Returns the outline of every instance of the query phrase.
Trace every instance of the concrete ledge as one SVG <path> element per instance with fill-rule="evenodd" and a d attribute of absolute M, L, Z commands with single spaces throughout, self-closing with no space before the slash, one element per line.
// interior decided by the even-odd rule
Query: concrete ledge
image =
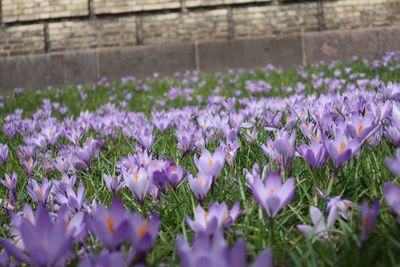
<path fill-rule="evenodd" d="M 304 35 L 305 55 L 308 63 L 312 63 L 322 61 L 328 62 L 334 60 L 345 60 L 349 59 L 353 56 L 356 56 L 364 58 L 371 58 L 380 55 L 384 52 L 382 41 L 379 37 L 380 29 L 357 29 L 359 30 L 345 31 L 330 31 L 318 33 L 309 33 Z"/>
<path fill-rule="evenodd" d="M 283 36 L 251 38 L 221 41 L 211 41 L 196 43 L 184 43 L 151 45 L 121 48 L 111 48 L 83 51 L 62 52 L 46 54 L 0 58 L 0 91 L 10 90 L 16 87 L 23 87 L 29 89 L 45 88 L 47 86 L 69 85 L 95 82 L 104 76 L 113 81 L 119 81 L 121 77 L 130 75 L 143 78 L 157 72 L 163 75 L 170 75 L 178 71 L 192 70 L 196 69 L 203 72 L 211 72 L 224 71 L 230 68 L 253 68 L 262 67 L 268 64 L 284 67 L 292 67 L 306 63 L 314 63 L 322 60 L 328 62 L 332 60 L 347 60 L 354 56 L 366 58 L 372 58 L 382 54 L 386 51 L 400 50 L 400 27 L 382 27 L 384 28 L 363 29 L 344 31 L 331 31 L 290 35 Z"/>
<path fill-rule="evenodd" d="M 142 46 L 129 48 L 98 50 L 98 72 L 100 76 L 99 78 L 104 76 L 113 81 L 118 81 L 122 77 L 132 75 L 138 77 L 145 77 L 157 72 L 161 74 L 170 75 L 177 71 L 193 70 L 196 68 L 195 59 L 195 52 L 194 45 L 190 43 L 179 44 L 157 45 Z"/>
<path fill-rule="evenodd" d="M 214 72 L 224 70 L 228 68 L 252 68 L 263 67 L 267 64 L 271 64 L 283 67 L 291 67 L 301 65 L 303 61 L 302 54 L 301 35 L 287 35 L 289 36 L 275 37 L 249 38 L 227 41 L 222 41 L 204 42 L 199 44 L 199 52 L 200 70 L 206 72 Z"/>

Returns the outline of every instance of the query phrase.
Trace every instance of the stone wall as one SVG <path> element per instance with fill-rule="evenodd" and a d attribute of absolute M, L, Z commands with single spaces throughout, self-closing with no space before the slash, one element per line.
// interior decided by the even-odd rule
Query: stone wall
<path fill-rule="evenodd" d="M 191 42 L 210 40 L 230 40 L 248 37 L 274 36 L 317 31 L 365 28 L 400 25 L 400 0 L 281 0 L 0 0 L 0 56 L 4 57 L 13 55 L 47 53 L 59 51 L 82 50 L 105 47 L 128 47 L 152 44 Z"/>

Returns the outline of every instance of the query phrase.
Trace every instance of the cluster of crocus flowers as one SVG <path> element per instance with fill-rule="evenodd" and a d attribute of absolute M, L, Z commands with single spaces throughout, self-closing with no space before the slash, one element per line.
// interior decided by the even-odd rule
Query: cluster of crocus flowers
<path fill-rule="evenodd" d="M 121 102 L 117 86 L 110 87 L 107 93 L 109 102 L 92 111 L 82 110 L 76 115 L 61 103 L 46 98 L 32 115 L 20 109 L 10 112 L 2 121 L 3 138 L 0 144 L 1 193 L 0 205 L 7 210 L 3 234 L 9 238 L 1 238 L 0 265 L 65 266 L 71 264 L 82 266 L 143 266 L 147 255 L 157 242 L 160 225 L 162 230 L 169 229 L 167 217 L 175 212 L 183 217 L 182 228 L 193 231 L 192 240 L 179 236 L 176 243 L 177 254 L 183 266 L 255 266 L 272 266 L 272 251 L 267 249 L 259 253 L 253 264 L 247 264 L 246 247 L 246 222 L 258 215 L 258 220 L 264 220 L 264 211 L 271 223 L 269 233 L 273 232 L 273 223 L 284 219 L 290 213 L 295 214 L 299 224 L 296 229 L 315 240 L 333 241 L 342 234 L 338 227 L 360 221 L 359 246 L 367 245 L 367 238 L 372 239 L 375 226 L 381 231 L 380 218 L 400 222 L 400 189 L 397 180 L 383 184 L 383 199 L 375 192 L 362 195 L 374 197 L 357 204 L 348 198 L 353 176 L 343 183 L 342 177 L 364 158 L 357 157 L 364 148 L 372 150 L 382 142 L 397 147 L 396 155 L 386 159 L 388 169 L 396 176 L 400 176 L 400 84 L 386 84 L 378 78 L 368 79 L 351 68 L 340 68 L 332 63 L 333 77 L 323 72 L 310 74 L 303 68 L 297 70 L 299 81 L 294 85 L 281 87 L 287 97 L 270 97 L 261 95 L 273 89 L 267 82 L 244 77 L 245 91 L 233 90 L 238 99 L 219 95 L 197 96 L 193 88 L 204 88 L 206 81 L 195 72 L 175 74 L 182 86 L 172 86 L 165 95 L 156 100 L 151 114 L 129 111 L 130 101 L 136 99 L 128 86 L 123 89 Z M 331 170 L 331 162 L 334 167 L 333 173 L 326 194 L 316 188 L 323 201 L 314 197 L 311 203 L 305 203 L 307 198 L 297 197 L 295 204 L 288 206 L 311 181 L 307 175 L 316 177 Z M 222 92 L 224 85 L 237 86 L 243 70 L 231 71 L 228 76 L 218 76 L 214 94 Z M 135 90 L 147 92 L 160 80 L 155 79 L 141 80 L 129 76 L 122 81 L 124 86 L 134 81 Z M 82 101 L 88 101 L 98 86 L 111 86 L 105 78 L 86 90 L 80 85 L 77 91 Z M 254 164 L 251 170 L 246 169 L 261 152 L 267 157 L 264 165 Z M 240 189 L 241 200 L 233 198 L 225 184 Z M 183 108 L 167 108 L 170 101 L 178 98 L 185 104 Z M 373 67 L 385 66 L 394 56 L 371 62 Z M 325 92 L 299 95 L 310 86 Z M 194 211 L 182 215 L 180 208 L 190 206 Z M 282 71 L 267 65 L 265 73 Z M 299 176 L 299 163 L 309 164 Z M 141 211 L 141 216 L 127 208 L 123 204 Z M 379 216 L 388 210 L 395 216 Z M 172 247 L 165 255 L 176 255 Z M 162 243 L 169 236 L 161 232 Z M 180 204 L 170 209 L 170 201 Z M 21 212 L 22 200 L 34 205 L 25 204 Z M 159 211 L 161 218 L 149 211 Z M 271 238 L 270 246 L 274 249 L 275 241 Z M 6 98 L 0 97 L 0 108 Z M 400 62 L 400 52 L 395 59 Z M 262 137 L 266 144 L 259 143 Z"/>
<path fill-rule="evenodd" d="M 83 252 L 80 256 L 81 266 L 92 266 L 93 262 L 113 253 L 121 255 L 125 266 L 132 264 L 143 264 L 146 256 L 157 240 L 159 228 L 159 219 L 157 215 L 150 215 L 148 219 L 144 219 L 139 215 L 128 211 L 119 200 L 114 200 L 110 209 L 105 208 L 102 204 L 97 205 L 95 211 L 91 214 L 81 212 L 71 213 L 66 206 L 62 206 L 55 214 L 48 212 L 44 206 L 39 206 L 34 214 L 28 205 L 21 216 L 16 214 L 12 215 L 13 233 L 16 239 L 0 239 L 0 243 L 9 256 L 17 263 L 25 263 L 32 266 L 64 266 L 75 257 L 72 252 L 73 244 L 85 242 L 89 231 L 106 249 L 97 256 L 93 253 Z M 124 255 L 123 244 L 128 244 L 132 247 L 128 254 Z"/>
<path fill-rule="evenodd" d="M 233 224 L 240 214 L 240 207 L 237 201 L 233 206 L 231 210 L 229 211 L 225 203 L 220 204 L 218 203 L 213 203 L 206 212 L 201 206 L 197 206 L 195 210 L 195 216 L 194 220 L 193 220 L 186 216 L 186 221 L 192 230 L 197 233 L 204 232 L 202 233 L 212 234 L 224 228 L 229 228 Z"/>
<path fill-rule="evenodd" d="M 200 158 L 194 157 L 194 161 L 198 171 L 197 177 L 194 178 L 191 174 L 188 175 L 188 179 L 189 185 L 196 198 L 201 202 L 203 201 L 209 190 L 214 184 L 224 165 L 225 159 L 225 154 L 220 150 L 216 150 L 212 155 L 208 150 L 204 149 L 201 154 Z"/>

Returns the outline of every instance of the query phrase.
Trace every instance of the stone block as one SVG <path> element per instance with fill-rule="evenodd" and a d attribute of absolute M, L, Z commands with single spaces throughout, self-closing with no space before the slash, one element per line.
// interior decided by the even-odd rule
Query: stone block
<path fill-rule="evenodd" d="M 114 81 L 119 81 L 122 76 L 133 76 L 142 78 L 150 75 L 156 72 L 162 74 L 170 75 L 178 71 L 193 70 L 196 68 L 195 61 L 195 52 L 193 44 L 166 44 L 164 45 L 153 45 L 119 49 L 107 49 L 99 51 L 98 59 L 99 73 L 101 77 L 105 76 Z"/>
<path fill-rule="evenodd" d="M 289 35 L 278 37 L 270 37 L 250 38 L 227 41 L 209 42 L 203 42 L 199 43 L 200 70 L 206 72 L 212 72 L 225 70 L 231 68 L 246 68 L 263 67 L 268 64 L 272 64 L 278 66 L 291 67 L 301 65 L 303 60 L 302 56 L 301 35 Z"/>

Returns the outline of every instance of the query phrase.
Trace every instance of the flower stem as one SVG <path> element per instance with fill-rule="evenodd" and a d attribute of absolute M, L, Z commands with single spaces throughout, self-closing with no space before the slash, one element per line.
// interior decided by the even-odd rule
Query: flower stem
<path fill-rule="evenodd" d="M 269 246 L 271 247 L 273 246 L 274 238 L 274 222 L 273 218 L 270 218 L 269 221 L 270 226 L 269 229 L 270 227 L 269 236 Z"/>

